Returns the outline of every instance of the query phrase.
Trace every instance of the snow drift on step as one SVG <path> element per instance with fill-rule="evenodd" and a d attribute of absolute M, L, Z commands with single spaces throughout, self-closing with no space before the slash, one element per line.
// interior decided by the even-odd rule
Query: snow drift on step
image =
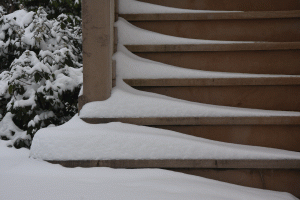
<path fill-rule="evenodd" d="M 214 141 L 193 136 L 183 134 L 172 131 L 117 122 L 105 124 L 89 124 L 84 122 L 76 115 L 68 122 L 61 126 L 41 129 L 36 134 L 33 141 L 30 152 L 30 157 L 46 160 L 81 160 L 142 159 L 300 159 L 300 153 L 261 147 L 247 146 Z"/>
<path fill-rule="evenodd" d="M 130 118 L 153 117 L 244 117 L 267 116 L 300 116 L 300 112 L 280 111 L 271 111 L 255 109 L 239 108 L 213 105 L 191 102 L 157 94 L 137 90 L 130 87 L 119 77 L 116 82 L 116 86 L 112 90 L 111 97 L 104 101 L 96 101 L 85 104 L 80 112 L 80 118 Z"/>
<path fill-rule="evenodd" d="M 131 24 L 124 19 L 120 17 L 119 17 L 117 22 L 115 23 L 115 27 L 119 28 L 118 29 L 118 43 L 125 45 L 155 45 L 174 44 L 172 45 L 179 44 L 221 44 L 244 43 L 252 43 L 254 42 L 245 41 L 247 42 L 241 41 L 228 41 L 210 40 L 194 39 L 184 38 L 166 35 L 146 30 L 137 27 Z"/>
<path fill-rule="evenodd" d="M 182 9 L 169 7 L 152 4 L 143 2 L 141 2 L 134 0 L 119 0 L 119 13 L 122 14 L 142 14 L 167 13 L 219 13 L 238 12 L 242 12 L 240 11 L 221 11 L 203 10 L 198 10 Z"/>
<path fill-rule="evenodd" d="M 159 169 L 123 169 L 97 168 L 67 168 L 42 161 L 29 158 L 29 151 L 23 148 L 18 150 L 11 148 L 7 148 L 4 141 L 0 140 L 0 189 L 1 199 L 39 199 L 48 200 L 85 199 L 92 200 L 96 199 L 107 200 L 130 200 L 137 199 L 148 200 L 152 199 L 175 200 L 180 200 L 184 199 L 193 200 L 203 199 L 208 200 L 283 200 L 297 200 L 297 198 L 290 194 L 285 192 L 278 192 L 252 188 L 245 187 L 185 174 Z M 75 132 L 78 137 L 86 138 L 83 134 L 79 134 Z M 69 132 L 63 134 L 73 134 Z M 81 152 L 77 148 L 76 152 Z"/>
<path fill-rule="evenodd" d="M 113 59 L 115 59 L 117 64 L 116 71 L 117 77 L 121 77 L 123 79 L 158 79 L 175 78 L 179 79 L 190 78 L 258 78 L 293 77 L 300 77 L 299 75 L 278 75 L 256 74 L 237 73 L 219 72 L 215 72 L 199 70 L 190 69 L 173 66 L 158 62 L 142 58 L 132 53 L 126 49 L 127 48 L 120 44 L 118 46 L 118 51 L 114 55 Z"/>

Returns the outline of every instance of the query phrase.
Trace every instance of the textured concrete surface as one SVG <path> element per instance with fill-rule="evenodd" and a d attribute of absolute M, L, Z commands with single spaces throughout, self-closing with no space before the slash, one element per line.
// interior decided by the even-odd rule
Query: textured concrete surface
<path fill-rule="evenodd" d="M 280 0 L 250 0 L 252 1 L 246 0 L 213 0 L 215 1 L 207 0 L 138 0 L 141 1 L 161 5 L 172 7 L 183 8 L 187 9 L 210 10 L 231 10 L 254 11 L 277 10 L 300 10 L 300 2 L 297 0 L 288 0 L 284 1 Z"/>

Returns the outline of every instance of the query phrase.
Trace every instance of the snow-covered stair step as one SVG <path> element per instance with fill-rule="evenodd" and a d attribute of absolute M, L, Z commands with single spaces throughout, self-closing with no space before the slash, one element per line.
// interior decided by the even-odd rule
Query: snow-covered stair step
<path fill-rule="evenodd" d="M 142 125 L 171 130 L 186 134 L 218 141 L 240 144 L 268 147 L 296 151 L 300 151 L 299 140 L 300 142 L 300 117 L 290 116 L 292 117 L 281 116 L 283 117 L 141 117 L 131 118 L 127 117 L 121 118 L 122 117 L 114 118 L 89 118 L 81 117 L 86 122 L 94 124 L 112 122 L 121 122 L 139 125 Z"/>
<path fill-rule="evenodd" d="M 299 95 L 300 83 L 300 76 L 255 74 L 236 73 L 214 72 L 182 68 L 144 59 L 133 54 L 120 44 L 118 50 L 114 57 L 117 63 L 116 67 L 118 76 L 122 78 L 125 82 L 136 89 L 162 94 L 173 97 L 190 101 L 219 105 L 275 110 L 279 110 L 300 111 Z"/>
<path fill-rule="evenodd" d="M 226 1 L 222 0 L 213 0 L 215 1 L 209 0 L 140 0 L 138 1 L 154 4 L 171 7 L 181 8 L 185 9 L 208 10 L 229 10 L 236 11 L 234 10 L 249 11 L 266 11 L 271 10 L 269 11 L 284 10 L 300 10 L 300 2 L 297 0 L 289 0 L 285 1 L 279 0 L 230 0 Z M 124 1 L 120 0 L 118 1 Z"/>
<path fill-rule="evenodd" d="M 276 74 L 299 75 L 300 71 L 299 65 L 300 63 L 300 42 L 288 42 L 284 43 L 280 42 L 276 43 L 270 42 L 265 42 L 263 43 L 243 43 L 221 44 L 155 44 L 133 45 L 126 45 L 127 49 L 141 57 L 160 62 L 172 65 L 186 68 L 210 71 L 247 73 L 262 74 Z"/>
<path fill-rule="evenodd" d="M 34 138 L 30 152 L 30 158 L 46 160 L 52 163 L 56 163 L 68 167 L 102 167 L 125 168 L 163 168 L 202 176 L 237 184 L 260 188 L 289 192 L 300 197 L 299 189 L 300 163 L 300 153 L 268 148 L 231 144 L 208 140 L 170 131 L 141 126 L 119 123 L 98 124 L 96 125 L 85 123 L 76 116 L 68 122 L 61 126 L 42 129 L 37 132 Z"/>
<path fill-rule="evenodd" d="M 245 12 L 228 12 L 220 13 L 216 12 L 208 13 L 183 13 L 137 14 L 121 14 L 121 16 L 132 24 L 138 27 L 155 32 L 179 37 L 199 39 L 236 41 L 262 41 L 285 42 L 300 41 L 300 8 L 299 10 L 287 11 L 267 11 Z"/>
<path fill-rule="evenodd" d="M 210 71 L 233 72 L 265 74 L 300 74 L 300 68 L 298 67 L 300 63 L 300 42 L 264 42 L 228 41 L 194 39 L 170 36 L 145 30 L 137 27 L 131 24 L 121 17 L 115 24 L 118 30 L 118 45 L 124 45 L 132 52 L 143 57 L 180 67 L 205 70 Z"/>
<path fill-rule="evenodd" d="M 114 87 L 110 98 L 104 101 L 86 103 L 80 111 L 80 118 L 89 123 L 97 124 L 118 121 L 128 123 L 155 127 L 172 130 L 191 135 L 207 138 L 214 140 L 240 144 L 244 144 L 260 146 L 271 147 L 296 151 L 300 151 L 299 140 L 300 142 L 300 112 L 273 111 L 254 109 L 237 108 L 231 107 L 211 105 L 186 101 L 162 95 L 135 90 L 127 85 L 122 80 L 117 79 L 116 87 Z"/>
<path fill-rule="evenodd" d="M 210 104 L 227 106 L 273 110 L 300 111 L 300 77 L 273 77 L 269 78 L 263 77 L 257 78 L 210 78 L 188 79 L 124 79 L 125 82 L 136 89 L 145 91 L 152 92 L 190 101 Z"/>

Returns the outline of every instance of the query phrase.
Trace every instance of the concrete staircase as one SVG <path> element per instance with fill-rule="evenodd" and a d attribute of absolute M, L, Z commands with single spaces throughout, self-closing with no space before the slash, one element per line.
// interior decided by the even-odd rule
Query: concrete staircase
<path fill-rule="evenodd" d="M 198 45 L 127 45 L 128 50 L 141 57 L 160 62 L 185 68 L 205 70 L 209 71 L 269 74 L 300 75 L 300 2 L 296 0 L 232 0 L 228 1 L 220 0 L 141 0 L 145 2 L 179 8 L 217 10 L 239 10 L 248 12 L 177 14 L 125 14 L 119 15 L 134 25 L 144 29 L 164 34 L 188 38 L 239 41 L 264 41 L 259 43 L 204 44 Z M 276 77 L 270 78 L 258 77 L 260 78 L 176 79 L 125 79 L 126 83 L 139 90 L 157 93 L 189 101 L 228 106 L 271 110 L 300 111 L 300 77 Z M 295 151 L 300 151 L 300 117 L 217 117 L 205 118 L 201 117 L 143 118 L 88 118 L 82 119 L 90 123 L 100 123 L 117 121 L 172 130 L 187 134 L 224 142 L 270 147 Z M 201 176 L 246 186 L 289 192 L 300 198 L 300 162 L 296 160 L 110 160 L 106 161 L 86 161 L 52 162 L 72 167 L 79 166 L 91 167 L 96 166 L 103 166 L 121 168 L 163 168 Z"/>

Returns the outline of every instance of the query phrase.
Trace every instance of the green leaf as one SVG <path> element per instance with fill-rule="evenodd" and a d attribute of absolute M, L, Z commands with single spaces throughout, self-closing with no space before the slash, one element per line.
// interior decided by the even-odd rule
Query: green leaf
<path fill-rule="evenodd" d="M 40 73 L 35 73 L 34 78 L 35 76 L 35 82 L 39 82 L 40 78 L 41 78 L 39 74 Z"/>
<path fill-rule="evenodd" d="M 25 90 L 23 86 L 20 86 L 19 92 L 22 96 L 25 92 Z"/>
<path fill-rule="evenodd" d="M 74 65 L 70 56 L 68 54 L 67 57 L 65 60 L 65 64 L 66 64 L 71 67 L 74 67 Z"/>
<path fill-rule="evenodd" d="M 44 76 L 46 80 L 49 80 L 50 78 L 49 74 L 47 73 L 45 73 Z"/>
<path fill-rule="evenodd" d="M 12 85 L 10 85 L 8 91 L 9 89 L 9 94 L 12 95 L 13 93 L 14 86 Z"/>
<path fill-rule="evenodd" d="M 67 21 L 70 23 L 72 23 L 72 19 L 68 16 Z"/>
<path fill-rule="evenodd" d="M 61 29 L 65 29 L 66 27 L 67 26 L 63 23 L 61 23 Z"/>

